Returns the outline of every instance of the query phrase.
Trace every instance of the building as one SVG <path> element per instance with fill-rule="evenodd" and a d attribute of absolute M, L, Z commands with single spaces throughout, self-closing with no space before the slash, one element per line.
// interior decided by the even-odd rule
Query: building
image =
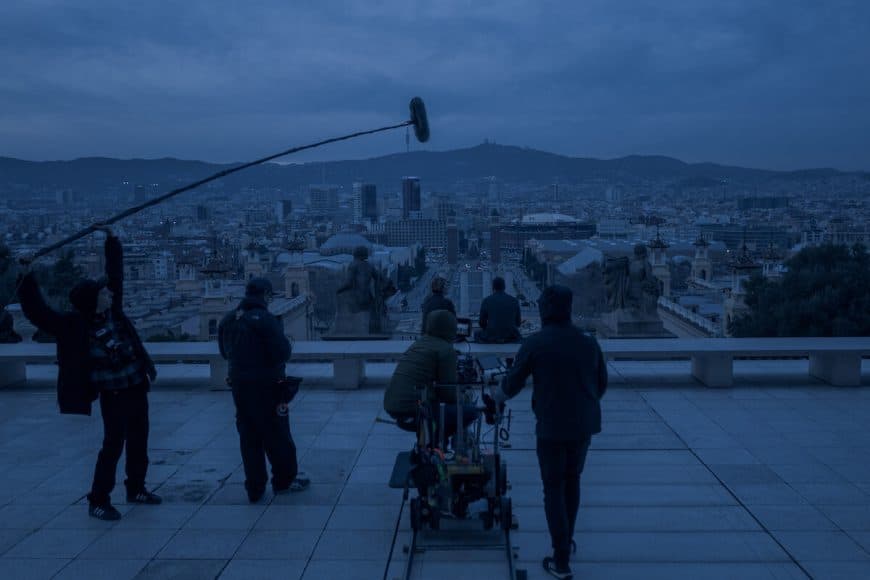
<path fill-rule="evenodd" d="M 745 197 L 738 199 L 738 210 L 744 211 L 749 210 L 758 209 L 762 210 L 788 208 L 790 199 L 786 197 L 775 196 L 777 197 Z"/>
<path fill-rule="evenodd" d="M 493 209 L 490 219 L 490 259 L 493 264 L 497 264 L 501 262 L 501 226 L 499 212 Z"/>
<path fill-rule="evenodd" d="M 550 213 L 527 214 L 521 220 L 515 220 L 509 224 L 501 224 L 499 233 L 502 250 L 522 251 L 529 240 L 557 240 L 588 239 L 595 235 L 597 230 L 595 223 L 583 222 L 564 214 Z"/>
<path fill-rule="evenodd" d="M 456 222 L 456 214 L 451 210 L 448 215 L 446 223 L 446 251 L 448 264 L 453 265 L 457 264 L 459 251 L 459 234 Z"/>
<path fill-rule="evenodd" d="M 275 203 L 275 216 L 278 223 L 283 224 L 288 222 L 291 217 L 293 208 L 292 204 L 292 200 L 280 200 Z"/>
<path fill-rule="evenodd" d="M 435 248 L 442 249 L 447 246 L 447 235 L 445 222 L 432 219 L 403 219 L 401 220 L 392 220 L 385 222 L 384 227 L 385 240 L 388 246 L 410 246 L 418 243 L 426 248 Z"/>
<path fill-rule="evenodd" d="M 356 182 L 353 185 L 353 223 L 357 224 L 361 224 L 366 222 L 377 221 L 378 217 L 378 211 L 377 192 L 376 185 L 368 183 Z"/>
<path fill-rule="evenodd" d="M 402 218 L 406 220 L 420 217 L 422 209 L 421 200 L 420 179 L 416 177 L 407 176 L 402 178 Z"/>
<path fill-rule="evenodd" d="M 332 185 L 309 185 L 309 201 L 311 214 L 315 216 L 331 216 L 337 212 L 339 207 L 338 198 L 338 186 Z"/>

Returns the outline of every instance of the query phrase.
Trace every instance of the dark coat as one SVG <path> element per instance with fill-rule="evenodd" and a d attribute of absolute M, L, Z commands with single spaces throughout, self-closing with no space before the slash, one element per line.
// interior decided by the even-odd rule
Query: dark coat
<path fill-rule="evenodd" d="M 47 305 L 38 286 L 35 276 L 32 272 L 23 277 L 19 291 L 19 297 L 24 314 L 37 328 L 56 337 L 58 368 L 57 396 L 61 414 L 77 414 L 90 415 L 92 403 L 98 396 L 98 390 L 90 381 L 91 366 L 89 349 L 91 328 L 93 320 L 77 311 L 59 312 Z M 144 347 L 132 323 L 123 312 L 123 254 L 121 244 L 117 237 L 111 236 L 106 239 L 105 248 L 107 286 L 113 292 L 112 317 L 132 341 L 136 358 L 144 360 L 147 374 L 152 381 L 157 377 L 153 362 Z"/>
<path fill-rule="evenodd" d="M 437 310 L 446 310 L 456 315 L 455 307 L 451 300 L 445 297 L 443 293 L 434 292 L 425 299 L 422 305 L 422 310 L 421 333 L 426 334 L 426 320 L 430 312 Z"/>
<path fill-rule="evenodd" d="M 601 413 L 600 400 L 607 389 L 607 368 L 600 346 L 595 338 L 584 333 L 570 322 L 570 290 L 564 288 L 568 295 L 566 311 L 564 302 L 554 305 L 553 300 L 548 300 L 545 292 L 539 302 L 543 325 L 542 330 L 526 338 L 521 345 L 513 366 L 505 378 L 502 389 L 507 397 L 513 397 L 523 389 L 530 374 L 533 378 L 532 407 L 537 419 L 536 434 L 539 439 L 563 441 L 577 441 L 601 431 Z"/>
<path fill-rule="evenodd" d="M 514 342 L 522 339 L 518 328 L 522 322 L 521 312 L 519 302 L 516 298 L 502 291 L 497 291 L 484 299 L 481 305 L 479 320 L 479 325 L 482 330 L 478 336 L 479 340 L 483 342 Z"/>
<path fill-rule="evenodd" d="M 452 384 L 457 382 L 457 355 L 452 343 L 456 336 L 457 324 L 455 316 L 446 310 L 436 310 L 430 315 L 428 333 L 415 341 L 402 356 L 399 361 L 384 395 L 384 410 L 393 415 L 409 415 L 415 413 L 419 398 L 418 389 L 436 383 Z M 451 389 L 443 389 L 434 393 L 433 398 L 441 402 L 456 402 L 455 391 Z"/>
<path fill-rule="evenodd" d="M 259 298 L 247 297 L 242 300 L 237 308 L 226 315 L 219 325 L 218 338 L 220 353 L 229 363 L 228 373 L 231 382 L 235 387 L 244 384 L 262 384 L 264 389 L 274 385 L 277 381 L 285 376 L 285 366 L 291 355 L 291 346 L 285 334 L 280 320 L 268 311 L 266 302 Z"/>

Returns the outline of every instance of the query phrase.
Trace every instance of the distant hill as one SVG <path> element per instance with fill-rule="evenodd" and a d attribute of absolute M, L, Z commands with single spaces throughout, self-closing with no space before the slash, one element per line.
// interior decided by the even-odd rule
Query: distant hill
<path fill-rule="evenodd" d="M 459 182 L 471 182 L 492 174 L 505 182 L 545 185 L 555 182 L 574 183 L 595 179 L 604 179 L 628 184 L 646 182 L 680 184 L 688 187 L 711 186 L 724 180 L 734 183 L 759 184 L 773 180 L 806 182 L 848 175 L 870 178 L 868 173 L 850 174 L 830 169 L 812 169 L 790 172 L 746 168 L 706 163 L 689 164 L 669 157 L 636 155 L 607 160 L 564 156 L 537 150 L 496 144 L 484 144 L 469 148 L 438 152 L 421 151 L 396 154 L 369 159 L 287 165 L 269 164 L 249 169 L 227 178 L 223 182 L 226 188 L 244 187 L 297 189 L 312 183 L 320 183 L 324 174 L 328 183 L 347 185 L 358 179 L 396 188 L 402 175 L 415 175 L 420 177 L 426 189 L 447 188 Z M 0 157 L 0 191 L 68 188 L 97 194 L 118 190 L 124 181 L 145 185 L 157 183 L 162 192 L 178 184 L 194 180 L 231 166 L 170 158 L 124 160 L 108 158 L 84 158 L 67 161 L 36 162 Z"/>

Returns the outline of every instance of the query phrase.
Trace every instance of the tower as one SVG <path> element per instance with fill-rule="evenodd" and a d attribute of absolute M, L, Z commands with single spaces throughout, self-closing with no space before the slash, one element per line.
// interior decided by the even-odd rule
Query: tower
<path fill-rule="evenodd" d="M 501 238 L 500 217 L 497 210 L 493 209 L 490 218 L 490 259 L 493 264 L 498 264 L 501 260 Z"/>
<path fill-rule="evenodd" d="M 656 238 L 649 243 L 648 247 L 652 250 L 651 255 L 651 261 L 652 271 L 659 284 L 659 295 L 669 299 L 671 295 L 671 277 L 666 251 L 669 246 L 661 237 L 657 231 Z"/>
<path fill-rule="evenodd" d="M 753 274 L 762 268 L 752 259 L 744 239 L 743 243 L 737 255 L 731 263 L 731 287 L 730 294 L 724 302 L 725 320 L 724 332 L 725 336 L 731 336 L 731 323 L 748 311 L 745 302 L 745 291 L 744 284 Z"/>
<path fill-rule="evenodd" d="M 299 296 L 306 295 L 311 296 L 308 272 L 304 265 L 303 254 L 305 247 L 305 242 L 301 238 L 297 237 L 287 245 L 287 249 L 290 254 L 291 259 L 283 276 L 285 288 L 285 297 L 290 298 L 295 298 Z"/>
<path fill-rule="evenodd" d="M 712 281 L 712 263 L 709 256 L 709 242 L 700 234 L 698 238 L 694 243 L 695 249 L 695 255 L 692 262 L 691 277 L 693 279 L 708 282 Z"/>
<path fill-rule="evenodd" d="M 456 214 L 452 209 L 448 212 L 447 219 L 447 226 L 446 228 L 447 238 L 446 242 L 447 246 L 447 260 L 449 265 L 454 265 L 458 262 L 459 246 L 459 238 L 456 220 Z"/>

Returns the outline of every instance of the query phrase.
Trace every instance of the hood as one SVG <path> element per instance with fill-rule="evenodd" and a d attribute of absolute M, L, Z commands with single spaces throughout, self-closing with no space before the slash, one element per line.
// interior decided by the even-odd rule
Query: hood
<path fill-rule="evenodd" d="M 447 310 L 434 310 L 427 316 L 425 334 L 446 340 L 451 342 L 455 339 L 457 332 L 457 321 L 455 315 Z"/>
<path fill-rule="evenodd" d="M 106 286 L 105 280 L 97 280 L 87 279 L 77 283 L 69 293 L 69 302 L 81 313 L 87 315 L 94 315 L 97 306 L 98 295 L 102 288 Z"/>
<path fill-rule="evenodd" d="M 540 317 L 543 324 L 550 324 L 570 322 L 571 318 L 572 303 L 573 295 L 571 290 L 565 286 L 555 285 L 544 289 L 538 300 Z"/>

